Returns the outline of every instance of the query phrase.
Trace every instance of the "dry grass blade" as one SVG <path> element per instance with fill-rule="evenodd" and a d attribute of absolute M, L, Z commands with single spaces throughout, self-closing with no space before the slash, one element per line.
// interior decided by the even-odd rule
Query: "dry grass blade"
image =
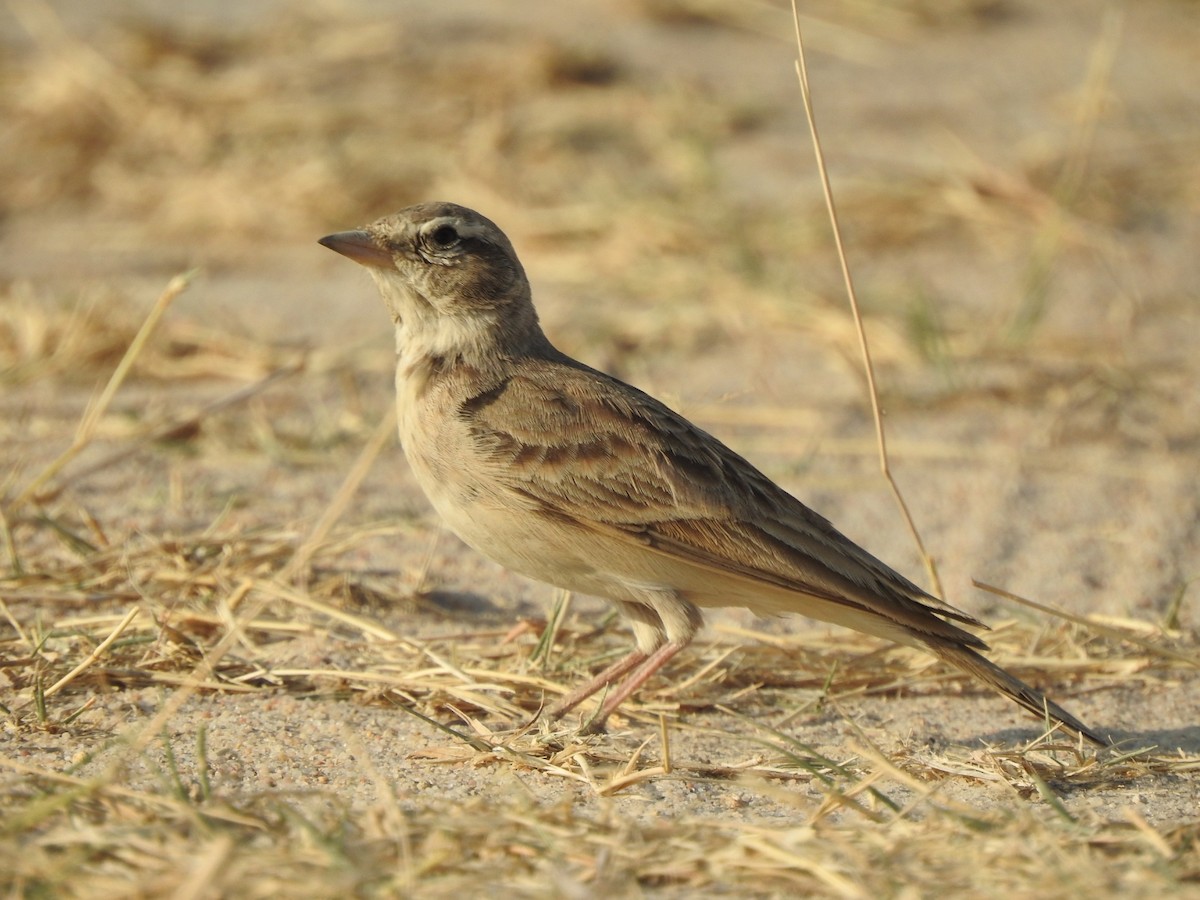
<path fill-rule="evenodd" d="M 178 809 L 183 805 L 176 799 L 141 791 L 100 779 L 86 779 L 32 766 L 23 762 L 0 756 L 0 767 L 16 772 L 27 777 L 65 786 L 81 792 L 76 796 L 87 796 L 102 794 L 136 801 L 165 810 Z M 213 810 L 208 814 L 225 821 L 254 828 L 262 827 L 262 822 L 252 817 L 239 815 L 231 810 Z M 19 826 L 17 822 L 5 821 L 4 826 Z"/>
<path fill-rule="evenodd" d="M 854 323 L 874 422 L 881 473 L 887 482 L 930 578 L 932 593 L 939 597 L 945 596 L 933 557 L 927 551 L 907 504 L 891 471 L 882 414 L 870 348 L 865 331 L 850 268 L 847 259 L 830 183 L 818 132 L 809 85 L 799 13 L 795 0 L 791 0 L 791 4 L 798 56 L 796 70 L 811 135 L 827 211 L 829 215 L 837 254 Z"/>
<path fill-rule="evenodd" d="M 43 692 L 45 697 L 51 697 L 72 682 L 89 667 L 95 663 L 132 622 L 139 612 L 138 607 L 133 607 L 126 614 L 107 637 L 99 644 L 86 659 Z"/>
<path fill-rule="evenodd" d="M 1156 656 L 1180 662 L 1190 666 L 1200 668 L 1200 656 L 1186 654 L 1147 640 L 1126 630 L 1119 629 L 1097 621 L 1091 617 L 1074 614 L 1032 600 L 995 586 L 973 579 L 972 583 L 975 587 L 1027 607 L 1082 626 L 1093 632 L 1121 641 L 1127 641 L 1136 645 Z"/>
<path fill-rule="evenodd" d="M 277 597 L 297 606 L 323 614 L 331 620 L 347 624 L 366 635 L 378 640 L 393 642 L 400 641 L 399 637 L 376 622 L 359 617 L 333 607 L 309 595 L 277 582 L 257 582 L 254 587 L 264 595 Z"/>
<path fill-rule="evenodd" d="M 302 371 L 304 364 L 299 362 L 272 372 L 252 384 L 242 387 L 188 415 L 154 428 L 142 436 L 130 441 L 120 449 L 91 464 L 74 471 L 70 479 L 61 479 L 55 492 L 60 491 L 71 483 L 76 482 L 123 462 L 148 445 L 192 432 L 208 418 L 221 411 L 245 402 L 284 380 Z"/>
<path fill-rule="evenodd" d="M 1049 286 L 1055 266 L 1071 229 L 1073 210 L 1079 199 L 1094 148 L 1096 133 L 1102 117 L 1112 71 L 1117 58 L 1123 28 L 1124 12 L 1119 6 L 1108 6 L 1104 12 L 1100 33 L 1091 52 L 1081 101 L 1075 117 L 1075 127 L 1065 161 L 1054 185 L 1052 202 L 1046 204 L 1046 214 L 1034 239 L 1034 254 L 1025 277 L 1025 293 L 1008 326 L 1008 341 L 1020 344 L 1028 341 L 1047 313 Z"/>
<path fill-rule="evenodd" d="M 97 425 L 150 337 L 173 301 L 186 290 L 196 273 L 193 271 L 174 276 L 160 295 L 97 399 L 89 405 L 68 448 L 33 478 L 8 506 L 9 512 L 18 508 L 25 502 L 38 496 L 39 492 L 69 464 L 91 441 Z"/>
<path fill-rule="evenodd" d="M 280 574 L 280 580 L 287 580 L 304 571 L 315 553 L 328 536 L 330 531 L 345 511 L 389 437 L 395 435 L 397 424 L 397 412 L 394 404 L 389 404 L 388 411 L 378 425 L 346 476 L 341 486 L 323 513 Z"/>

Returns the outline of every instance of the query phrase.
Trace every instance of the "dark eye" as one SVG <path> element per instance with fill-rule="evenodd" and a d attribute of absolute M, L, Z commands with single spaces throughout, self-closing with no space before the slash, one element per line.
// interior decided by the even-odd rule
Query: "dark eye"
<path fill-rule="evenodd" d="M 459 239 L 459 235 L 456 229 L 451 225 L 441 225 L 433 231 L 430 236 L 432 243 L 439 248 L 447 248 L 457 243 Z"/>

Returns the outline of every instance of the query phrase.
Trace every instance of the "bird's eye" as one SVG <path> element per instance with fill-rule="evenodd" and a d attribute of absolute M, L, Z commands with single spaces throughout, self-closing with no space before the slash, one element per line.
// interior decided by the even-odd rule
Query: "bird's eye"
<path fill-rule="evenodd" d="M 456 229 L 450 224 L 440 226 L 433 231 L 430 236 L 432 243 L 439 248 L 448 248 L 458 242 L 459 235 Z"/>

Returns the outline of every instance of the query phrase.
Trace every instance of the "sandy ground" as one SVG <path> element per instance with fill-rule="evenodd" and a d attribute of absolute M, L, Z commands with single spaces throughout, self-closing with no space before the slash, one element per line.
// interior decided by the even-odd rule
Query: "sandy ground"
<path fill-rule="evenodd" d="M 117 546 L 208 529 L 307 531 L 327 506 L 390 399 L 389 325 L 367 276 L 314 241 L 421 199 L 448 199 L 479 208 L 506 228 L 527 266 L 547 332 L 565 350 L 657 394 L 728 442 L 878 555 L 918 579 L 923 568 L 876 467 L 869 416 L 795 83 L 787 18 L 773 7 L 635 3 L 420 4 L 329 4 L 346 51 L 290 3 L 221 5 L 172 16 L 166 29 L 200 35 L 244 66 L 247 93 L 257 53 L 275 66 L 268 112 L 281 118 L 319 101 L 346 112 L 318 123 L 330 157 L 303 161 L 279 144 L 242 183 L 201 154 L 170 169 L 113 157 L 70 192 L 37 182 L 54 158 L 7 160 L 3 174 L 29 190 L 13 194 L 0 222 L 0 274 L 12 299 L 19 288 L 65 304 L 95 296 L 135 322 L 172 273 L 197 264 L 203 273 L 168 314 L 270 348 L 239 369 L 237 352 L 190 379 L 135 372 L 78 468 L 105 457 L 141 427 L 224 395 L 303 351 L 311 366 L 241 407 L 213 414 L 187 446 L 143 445 L 125 461 L 77 481 L 50 505 L 68 517 L 85 508 Z M 1200 17 L 1193 3 L 1142 2 L 1106 24 L 1100 3 L 1002 3 L 806 9 L 817 115 L 877 356 L 895 472 L 952 602 L 990 622 L 1054 622 L 972 588 L 973 577 L 1074 613 L 1144 625 L 1147 638 L 1194 647 L 1200 531 L 1200 297 L 1200 57 Z M 207 726 L 210 776 L 222 792 L 315 791 L 315 802 L 370 807 L 386 783 L 406 802 L 511 798 L 648 821 L 693 816 L 793 822 L 824 796 L 813 781 L 740 782 L 704 775 L 762 758 L 754 724 L 726 710 L 668 702 L 677 776 L 646 780 L 606 799 L 580 780 L 471 758 L 461 743 L 402 711 L 348 694 L 286 691 L 195 695 L 169 721 L 179 768 L 194 771 L 194 731 Z M 390 441 L 341 521 L 360 537 L 319 564 L 377 580 L 393 600 L 420 588 L 418 602 L 364 602 L 352 612 L 399 635 L 447 640 L 544 620 L 555 595 L 481 560 L 439 527 Z M 841 760 L 864 734 L 886 751 L 945 758 L 1036 738 L 1038 724 L 1008 702 L 960 687 L 852 697 L 788 721 L 794 739 Z M 1023 671 L 1094 727 L 1134 746 L 1195 757 L 1200 751 L 1200 681 L 1195 668 L 1147 665 Z M 109 366 L 101 364 L 0 383 L 8 496 L 61 449 Z M 0 731 L 0 754 L 52 770 L 101 771 L 111 739 L 159 710 L 169 690 L 131 683 L 107 692 L 70 728 Z M 1156 826 L 1196 820 L 1200 778 L 1173 771 L 1062 792 L 1072 813 L 1116 820 L 1132 809 Z M 156 3 L 53 4 L 67 33 L 115 60 L 145 59 L 120 42 L 159 16 Z M 737 611 L 710 616 L 712 629 L 670 676 L 681 680 L 732 646 L 731 666 L 756 658 L 734 627 L 778 637 L 828 634 L 806 620 L 760 621 Z M 324 629 L 298 635 L 270 659 L 277 669 L 353 668 L 361 638 Z M 46 34 L 30 39 L 31 6 L 0 14 L 9 52 L 5 91 L 48 55 Z M 621 720 L 592 746 L 621 759 L 658 734 L 652 716 Z M 983 809 L 1014 803 L 1009 783 L 951 778 L 942 794 Z M 577 597 L 566 628 L 577 635 L 603 621 L 601 602 Z M 67 611 L 14 598 L 8 605 L 24 628 Z M 54 541 L 21 519 L 15 534 L 30 559 Z M 172 186 L 189 164 L 207 173 L 198 186 Z M 1056 654 L 1000 643 L 1011 660 Z M 56 97 L 49 74 L 34 84 L 44 105 Z M 149 750 L 143 776 L 150 785 L 162 754 Z M 798 710 L 819 690 L 776 699 Z M 634 147 L 605 129 L 626 120 Z M 231 103 L 232 75 L 211 91 Z M 19 148 L 29 129 L 0 138 Z M 574 146 L 574 169 L 554 161 Z"/>

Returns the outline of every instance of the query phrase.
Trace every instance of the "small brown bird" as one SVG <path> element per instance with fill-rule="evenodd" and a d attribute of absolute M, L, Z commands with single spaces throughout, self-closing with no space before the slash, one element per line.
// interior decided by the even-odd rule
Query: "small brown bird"
<path fill-rule="evenodd" d="M 863 549 L 715 438 L 640 390 L 572 359 L 553 348 L 539 325 L 526 275 L 508 238 L 493 222 L 471 210 L 448 202 L 412 206 L 361 229 L 325 236 L 320 243 L 368 267 L 396 326 L 399 429 L 404 452 L 421 487 L 446 523 L 465 543 L 511 570 L 569 590 L 607 598 L 631 622 L 637 649 L 556 703 L 549 712 L 559 716 L 607 686 L 614 685 L 589 724 L 595 728 L 693 638 L 702 623 L 701 607 L 745 606 L 757 614 L 797 613 L 921 648 L 971 674 L 1039 716 L 1047 715 L 1099 745 L 1105 740 L 1055 703 L 979 654 L 987 644 L 955 623 L 984 628 L 979 621 L 930 595 Z"/>

